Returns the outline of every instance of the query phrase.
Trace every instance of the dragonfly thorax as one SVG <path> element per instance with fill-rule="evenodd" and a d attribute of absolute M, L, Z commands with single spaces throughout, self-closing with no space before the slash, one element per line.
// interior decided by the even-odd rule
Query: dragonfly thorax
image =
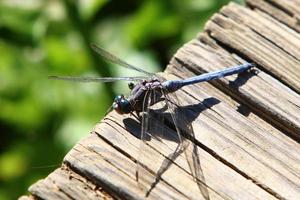
<path fill-rule="evenodd" d="M 119 95 L 115 97 L 113 104 L 113 108 L 117 113 L 122 114 L 129 114 L 132 110 L 132 109 L 130 102 L 123 96 L 125 95 Z"/>

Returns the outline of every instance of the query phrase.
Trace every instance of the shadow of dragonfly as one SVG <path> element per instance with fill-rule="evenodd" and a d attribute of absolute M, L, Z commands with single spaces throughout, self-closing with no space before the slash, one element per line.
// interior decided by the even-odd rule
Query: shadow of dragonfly
<path fill-rule="evenodd" d="M 189 167 L 194 180 L 199 187 L 201 194 L 205 199 L 209 199 L 209 194 L 205 186 L 205 179 L 201 169 L 199 157 L 197 154 L 197 149 L 194 143 L 194 133 L 191 124 L 191 120 L 188 116 L 188 109 L 181 107 L 175 92 L 185 86 L 220 78 L 231 75 L 244 72 L 254 66 L 250 63 L 246 63 L 214 72 L 207 73 L 181 80 L 165 80 L 160 76 L 146 71 L 140 68 L 131 65 L 96 45 L 92 44 L 91 46 L 94 51 L 109 61 L 129 69 L 137 71 L 143 74 L 143 76 L 133 77 L 84 77 L 62 76 L 49 76 L 50 79 L 70 81 L 81 82 L 103 82 L 126 81 L 130 81 L 129 87 L 132 91 L 126 99 L 124 95 L 118 95 L 109 110 L 113 109 L 120 114 L 132 114 L 141 122 L 139 155 L 137 162 L 136 178 L 141 189 L 145 190 L 145 196 L 148 196 L 159 180 L 162 174 L 168 169 L 171 164 L 169 161 L 174 160 L 182 153 L 184 153 Z M 162 130 L 157 125 L 153 124 L 156 120 L 164 123 L 173 128 L 175 133 L 172 137 L 168 136 L 178 144 L 174 151 L 167 156 L 160 167 L 155 173 L 155 180 L 153 181 L 142 181 L 148 179 L 143 171 L 145 165 L 144 163 L 150 155 L 146 153 L 149 148 L 149 141 L 159 141 L 163 134 L 158 135 L 150 134 L 154 132 L 158 133 Z M 152 110 L 156 105 L 161 105 L 160 109 Z M 167 113 L 168 116 L 160 114 Z M 198 104 L 198 110 L 200 110 Z"/>
<path fill-rule="evenodd" d="M 169 123 L 172 121 L 172 114 L 165 107 L 161 109 L 149 109 L 149 128 L 146 134 L 147 147 L 143 149 L 143 154 L 154 154 L 153 151 L 164 154 L 164 158 L 159 168 L 153 174 L 152 178 L 143 176 L 142 179 L 143 179 L 144 187 L 148 186 L 145 195 L 147 197 L 162 178 L 162 176 L 182 153 L 184 153 L 188 163 L 190 171 L 186 171 L 191 174 L 201 193 L 204 199 L 209 200 L 209 194 L 200 162 L 200 157 L 198 153 L 198 148 L 195 142 L 195 138 L 192 123 L 202 111 L 209 109 L 220 102 L 218 99 L 210 97 L 196 104 L 185 106 L 180 106 L 176 105 L 174 112 L 177 119 L 181 120 L 176 122 L 179 130 L 177 130 L 173 123 Z M 137 128 L 142 126 L 132 118 L 125 118 L 123 122 L 127 130 L 140 140 L 141 138 L 141 129 Z M 151 143 L 151 140 L 155 140 L 162 145 L 168 146 L 162 143 L 165 140 L 171 141 L 178 145 L 169 151 L 172 151 L 168 154 L 157 149 L 157 145 Z M 152 157 L 150 162 L 156 162 L 156 159 Z M 180 130 L 180 135 L 176 133 Z M 152 171 L 154 169 L 146 169 Z M 142 158 L 139 159 L 142 163 Z M 147 168 L 144 165 L 143 168 Z"/>

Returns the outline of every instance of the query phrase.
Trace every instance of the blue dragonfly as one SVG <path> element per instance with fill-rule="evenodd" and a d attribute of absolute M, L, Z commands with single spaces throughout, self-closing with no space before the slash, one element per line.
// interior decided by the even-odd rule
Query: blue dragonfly
<path fill-rule="evenodd" d="M 186 118 L 178 108 L 180 107 L 175 93 L 182 87 L 221 78 L 227 76 L 244 72 L 255 66 L 251 63 L 246 63 L 221 70 L 207 73 L 182 80 L 165 80 L 161 76 L 151 73 L 127 63 L 121 59 L 100 47 L 95 44 L 90 45 L 94 51 L 107 60 L 126 68 L 142 73 L 144 76 L 128 77 L 85 77 L 63 76 L 49 76 L 50 79 L 70 81 L 81 82 L 103 82 L 126 81 L 130 81 L 129 86 L 131 92 L 127 99 L 123 94 L 116 97 L 111 107 L 119 114 L 134 114 L 141 122 L 141 127 L 139 155 L 137 159 L 137 163 L 136 178 L 141 188 L 145 191 L 145 195 L 148 196 L 157 183 L 161 178 L 162 174 L 167 170 L 171 162 L 164 161 L 160 167 L 152 173 L 151 178 L 147 177 L 150 174 L 145 172 L 145 166 L 146 154 L 151 155 L 151 151 L 148 144 L 151 140 L 161 141 L 150 132 L 153 132 L 153 127 L 157 127 L 157 125 L 153 125 L 154 121 L 164 121 L 165 117 L 158 117 L 157 112 L 152 112 L 151 107 L 159 103 L 163 103 L 164 111 L 170 114 L 169 120 L 173 125 L 175 137 L 178 144 L 174 152 L 167 156 L 168 160 L 174 160 L 183 152 L 184 152 L 191 174 L 199 189 L 202 195 L 205 199 L 209 199 L 209 193 L 205 183 L 205 179 L 201 169 L 200 163 L 198 158 L 195 154 L 195 147 L 193 143 L 193 131 L 191 125 L 185 122 Z"/>

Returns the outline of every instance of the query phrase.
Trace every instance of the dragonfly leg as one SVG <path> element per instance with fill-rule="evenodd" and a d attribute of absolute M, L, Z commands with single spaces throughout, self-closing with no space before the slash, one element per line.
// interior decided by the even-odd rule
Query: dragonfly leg
<path fill-rule="evenodd" d="M 139 122 L 140 120 L 140 116 L 141 118 L 140 113 L 141 112 L 136 111 L 136 113 L 132 112 L 129 114 L 135 117 Z"/>
<path fill-rule="evenodd" d="M 248 70 L 250 71 L 250 72 L 256 75 L 259 74 L 260 71 L 258 69 L 252 68 Z"/>

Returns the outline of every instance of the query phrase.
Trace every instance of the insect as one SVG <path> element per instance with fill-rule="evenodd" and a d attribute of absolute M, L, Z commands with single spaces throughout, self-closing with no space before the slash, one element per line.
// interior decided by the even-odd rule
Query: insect
<path fill-rule="evenodd" d="M 164 104 L 170 115 L 170 120 L 173 124 L 176 134 L 178 145 L 175 151 L 169 157 L 174 158 L 184 151 L 185 156 L 191 171 L 191 173 L 198 185 L 202 195 L 208 199 L 208 191 L 203 185 L 203 175 L 195 154 L 194 155 L 193 145 L 190 139 L 193 137 L 192 129 L 188 123 L 185 123 L 185 118 L 180 110 L 175 93 L 176 91 L 185 86 L 220 78 L 243 72 L 252 68 L 254 64 L 246 63 L 240 65 L 217 71 L 203 74 L 182 80 L 169 80 L 165 81 L 159 76 L 148 72 L 142 69 L 129 64 L 98 46 L 94 44 L 91 44 L 92 49 L 104 58 L 111 62 L 132 70 L 142 73 L 145 76 L 133 77 L 84 77 L 62 76 L 50 76 L 49 79 L 83 82 L 99 82 L 128 81 L 133 81 L 136 83 L 130 83 L 129 86 L 131 93 L 126 99 L 124 95 L 118 95 L 114 100 L 112 107 L 119 114 L 131 114 L 135 113 L 137 118 L 141 119 L 141 134 L 140 157 L 142 158 L 149 147 L 147 145 L 147 137 L 151 136 L 153 140 L 157 140 L 150 132 L 156 117 L 151 116 L 151 107 L 159 102 Z M 147 190 L 146 196 L 148 195 L 155 185 L 158 179 L 167 169 L 169 164 L 164 163 L 155 173 L 156 174 L 155 181 L 151 183 Z M 141 175 L 143 161 L 137 159 L 137 180 L 140 180 L 144 174 Z M 184 130 L 179 124 L 187 126 Z M 184 131 L 187 137 L 182 136 Z"/>

